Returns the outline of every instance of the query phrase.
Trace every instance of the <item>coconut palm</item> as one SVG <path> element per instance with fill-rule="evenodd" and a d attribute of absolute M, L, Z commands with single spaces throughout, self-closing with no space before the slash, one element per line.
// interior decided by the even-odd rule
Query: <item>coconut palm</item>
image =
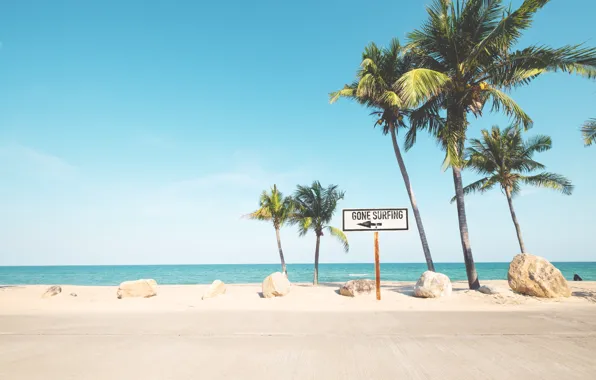
<path fill-rule="evenodd" d="M 417 130 L 425 128 L 437 137 L 446 153 L 444 168 L 451 167 L 453 175 L 461 241 L 470 289 L 477 289 L 479 284 L 468 233 L 461 173 L 464 161 L 464 146 L 468 124 L 468 114 L 481 117 L 484 106 L 488 101 L 492 102 L 492 111 L 503 111 L 512 118 L 514 124 L 528 128 L 532 125 L 532 120 L 506 92 L 512 89 L 529 83 L 543 72 L 558 71 L 578 74 L 591 78 L 596 78 L 596 49 L 582 47 L 578 45 L 553 48 L 542 45 L 531 46 L 520 50 L 513 50 L 514 46 L 524 31 L 530 27 L 535 13 L 546 4 L 549 0 L 524 0 L 520 7 L 514 10 L 504 6 L 502 0 L 435 0 L 427 10 L 428 18 L 421 27 L 409 34 L 408 49 L 419 57 L 418 67 L 401 76 L 399 81 L 400 91 L 406 104 L 418 106 L 423 109 L 446 110 L 446 122 L 430 124 L 410 118 L 411 127 L 406 140 L 413 143 Z"/>
<path fill-rule="evenodd" d="M 374 42 L 365 47 L 362 57 L 361 67 L 357 74 L 355 82 L 349 85 L 345 85 L 343 89 L 330 94 L 330 102 L 333 103 L 341 97 L 352 99 L 365 106 L 372 109 L 376 119 L 374 126 L 381 125 L 383 134 L 391 134 L 394 151 L 411 203 L 428 269 L 434 272 L 434 266 L 419 210 L 409 176 L 397 140 L 397 128 L 407 128 L 403 117 L 408 117 L 411 113 L 417 111 L 405 107 L 397 90 L 396 81 L 404 74 L 414 67 L 411 56 L 405 55 L 398 39 L 392 39 L 389 48 L 379 48 Z"/>
<path fill-rule="evenodd" d="M 512 199 L 520 190 L 522 185 L 528 185 L 556 190 L 566 195 L 571 195 L 573 187 L 570 181 L 559 174 L 544 172 L 533 175 L 527 175 L 536 170 L 545 168 L 543 164 L 532 159 L 534 153 L 547 151 L 552 147 L 551 137 L 540 135 L 526 141 L 522 138 L 520 127 L 511 126 L 501 131 L 498 126 L 494 126 L 491 131 L 482 130 L 482 139 L 470 139 L 470 146 L 466 150 L 466 159 L 465 168 L 472 169 L 484 177 L 462 189 L 465 195 L 478 191 L 483 193 L 499 185 L 506 196 L 522 254 L 526 252 L 520 228 L 513 205 Z"/>
<path fill-rule="evenodd" d="M 583 125 L 581 130 L 585 146 L 589 146 L 593 144 L 596 140 L 596 119 L 590 119 Z"/>
<path fill-rule="evenodd" d="M 293 211 L 293 203 L 291 197 L 284 197 L 282 193 L 278 190 L 276 185 L 273 185 L 270 192 L 264 191 L 262 193 L 259 200 L 259 209 L 245 216 L 249 219 L 272 222 L 276 233 L 277 242 L 281 263 L 283 273 L 287 276 L 287 269 L 281 243 L 280 234 L 280 229 L 285 223 L 289 221 Z"/>
<path fill-rule="evenodd" d="M 337 185 L 331 185 L 324 189 L 318 181 L 314 181 L 311 186 L 298 186 L 293 197 L 295 205 L 295 211 L 292 218 L 293 222 L 298 225 L 300 237 L 306 235 L 308 231 L 312 230 L 316 236 L 316 242 L 313 285 L 318 285 L 318 272 L 320 241 L 320 237 L 324 235 L 324 231 L 328 231 L 330 235 L 336 237 L 342 244 L 345 252 L 348 252 L 349 246 L 347 238 L 341 230 L 328 225 L 332 218 L 336 210 L 338 201 L 343 199 L 344 195 L 344 191 L 339 191 Z"/>

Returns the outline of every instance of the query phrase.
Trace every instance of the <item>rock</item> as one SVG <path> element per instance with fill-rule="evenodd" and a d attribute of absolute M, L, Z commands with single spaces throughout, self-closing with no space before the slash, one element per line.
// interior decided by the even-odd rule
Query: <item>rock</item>
<path fill-rule="evenodd" d="M 42 298 L 47 298 L 52 297 L 62 292 L 62 288 L 59 286 L 50 286 L 42 296 Z"/>
<path fill-rule="evenodd" d="M 500 290 L 494 287 L 490 286 L 483 285 L 478 288 L 478 291 L 484 294 L 492 295 L 496 294 L 500 294 L 501 292 Z"/>
<path fill-rule="evenodd" d="M 583 280 L 578 274 L 574 274 L 573 281 L 583 281 Z"/>
<path fill-rule="evenodd" d="M 138 279 L 140 280 L 128 281 L 122 282 L 119 287 L 117 293 L 117 298 L 119 299 L 129 297 L 141 297 L 146 298 L 151 297 L 157 295 L 157 284 L 155 280 L 151 279 Z"/>
<path fill-rule="evenodd" d="M 283 296 L 287 295 L 290 291 L 291 284 L 286 276 L 279 272 L 275 272 L 264 279 L 262 285 L 262 289 L 263 297 L 268 298 Z"/>
<path fill-rule="evenodd" d="M 547 260 L 538 256 L 523 253 L 515 256 L 510 264 L 508 274 L 508 283 L 512 290 L 521 294 L 532 296 L 548 298 L 567 297 L 571 296 L 571 290 L 567 282 L 560 271 Z"/>
<path fill-rule="evenodd" d="M 340 294 L 344 296 L 352 297 L 371 294 L 376 291 L 375 281 L 368 279 L 355 279 L 346 282 L 340 289 Z"/>
<path fill-rule="evenodd" d="M 77 294 L 73 292 L 74 293 L 70 293 L 70 296 L 75 297 L 77 297 Z"/>
<path fill-rule="evenodd" d="M 421 276 L 415 285 L 414 294 L 415 297 L 428 298 L 436 298 L 446 296 L 450 296 L 452 292 L 452 287 L 449 277 L 443 274 L 430 271 L 425 271 Z"/>
<path fill-rule="evenodd" d="M 202 299 L 212 298 L 225 293 L 226 291 L 226 287 L 225 283 L 219 280 L 215 280 L 209 287 L 205 292 L 202 297 Z"/>

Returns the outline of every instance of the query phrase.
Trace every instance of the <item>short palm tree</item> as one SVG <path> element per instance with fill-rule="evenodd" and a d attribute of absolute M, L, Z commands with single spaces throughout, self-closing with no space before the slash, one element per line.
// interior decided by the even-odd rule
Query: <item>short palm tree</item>
<path fill-rule="evenodd" d="M 362 57 L 361 68 L 357 73 L 356 81 L 340 90 L 330 94 L 330 102 L 333 103 L 341 97 L 355 100 L 359 103 L 373 110 L 372 114 L 376 116 L 376 121 L 374 125 L 382 125 L 383 134 L 391 134 L 394 151 L 412 207 L 428 269 L 434 271 L 434 265 L 420 214 L 414 193 L 404 161 L 396 138 L 398 128 L 407 128 L 403 118 L 416 111 L 406 107 L 397 90 L 397 80 L 415 66 L 410 56 L 404 54 L 398 39 L 392 39 L 389 48 L 379 48 L 376 44 L 372 43 L 365 47 Z"/>
<path fill-rule="evenodd" d="M 596 140 L 596 119 L 590 119 L 583 125 L 581 130 L 585 146 L 589 146 L 593 144 Z"/>
<path fill-rule="evenodd" d="M 324 231 L 328 231 L 330 235 L 336 237 L 342 244 L 345 252 L 349 252 L 349 246 L 347 238 L 341 230 L 328 225 L 330 222 L 336 210 L 338 202 L 344 198 L 344 191 L 339 191 L 337 185 L 331 185 L 324 189 L 318 181 L 314 181 L 311 186 L 298 186 L 293 197 L 295 205 L 295 210 L 292 218 L 294 223 L 298 225 L 300 237 L 306 235 L 310 229 L 316 234 L 316 242 L 313 285 L 318 285 L 318 272 L 320 241 L 320 237 L 324 235 Z"/>
<path fill-rule="evenodd" d="M 269 221 L 273 224 L 276 234 L 277 242 L 281 263 L 283 273 L 287 276 L 287 269 L 281 243 L 280 234 L 280 229 L 285 223 L 289 221 L 293 211 L 293 203 L 291 197 L 284 197 L 282 193 L 278 190 L 276 185 L 273 185 L 270 192 L 263 191 L 260 197 L 259 204 L 259 209 L 245 216 L 253 220 Z"/>
<path fill-rule="evenodd" d="M 491 189 L 499 184 L 507 199 L 512 219 L 516 230 L 521 252 L 526 253 L 520 227 L 514 209 L 512 199 L 520 190 L 522 184 L 553 189 L 567 195 L 572 193 L 573 187 L 570 181 L 561 175 L 547 172 L 543 172 L 533 175 L 527 175 L 536 170 L 545 168 L 543 164 L 533 160 L 533 154 L 551 149 L 552 144 L 551 137 L 540 135 L 524 142 L 519 127 L 511 126 L 501 131 L 498 127 L 494 126 L 491 131 L 482 130 L 482 139 L 470 139 L 470 147 L 466 149 L 466 159 L 465 167 L 472 169 L 485 177 L 463 188 L 464 194 L 469 194 L 477 191 L 482 193 Z"/>
<path fill-rule="evenodd" d="M 425 128 L 437 137 L 446 153 L 444 166 L 452 168 L 456 198 L 460 235 L 470 289 L 478 289 L 479 283 L 469 239 L 461 172 L 464 162 L 464 146 L 468 124 L 468 114 L 481 116 L 485 103 L 492 100 L 492 111 L 503 111 L 512 118 L 515 124 L 528 128 L 532 125 L 532 120 L 513 99 L 506 94 L 508 90 L 527 84 L 542 73 L 549 71 L 561 71 L 596 78 L 596 49 L 577 46 L 564 46 L 559 48 L 537 45 L 514 51 L 514 46 L 525 30 L 530 27 L 535 13 L 546 4 L 549 0 L 524 0 L 520 7 L 514 10 L 503 5 L 503 0 L 434 0 L 431 6 L 427 8 L 428 18 L 420 28 L 409 34 L 408 49 L 418 56 L 418 67 L 403 75 L 399 81 L 400 91 L 406 104 L 424 109 L 446 110 L 446 122 L 442 124 L 430 124 L 410 118 L 411 127 L 407 141 L 414 141 L 416 130 Z"/>

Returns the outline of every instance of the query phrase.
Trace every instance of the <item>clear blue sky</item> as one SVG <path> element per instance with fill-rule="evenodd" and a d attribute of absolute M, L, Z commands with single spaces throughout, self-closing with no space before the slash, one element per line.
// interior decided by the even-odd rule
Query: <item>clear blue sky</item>
<path fill-rule="evenodd" d="M 177 1 L 22 1 L 4 1 L 0 7 L 0 265 L 200 263 L 278 263 L 274 231 L 269 224 L 241 220 L 240 216 L 255 209 L 260 191 L 274 183 L 287 193 L 315 179 L 338 185 L 347 192 L 341 207 L 410 207 L 389 138 L 373 128 L 367 110 L 345 100 L 329 106 L 327 94 L 353 79 L 363 46 L 372 41 L 385 46 L 394 35 L 401 39 L 424 20 L 427 1 L 239 1 L 217 2 Z M 596 220 L 594 160 L 596 148 L 583 148 L 579 131 L 582 122 L 596 115 L 596 87 L 593 82 L 562 74 L 549 74 L 512 94 L 536 122 L 528 136 L 539 133 L 553 136 L 553 150 L 536 156 L 550 170 L 568 176 L 577 188 L 570 198 L 547 190 L 525 189 L 515 203 L 528 250 L 556 261 L 592 261 L 596 258 L 593 242 Z M 405 157 L 420 207 L 434 258 L 441 262 L 462 262 L 455 205 L 448 203 L 453 193 L 452 174 L 441 171 L 443 153 L 425 136 Z M 477 261 L 506 261 L 519 252 L 505 197 L 498 191 L 466 198 L 473 253 Z M 542 42 L 554 46 L 583 42 L 596 46 L 595 2 L 591 0 L 554 0 L 540 12 L 519 46 Z M 423 258 L 414 224 L 412 231 L 381 234 L 381 259 L 387 262 L 423 262 Z M 371 262 L 372 234 L 349 233 L 352 250 L 346 255 L 329 236 L 322 240 L 321 262 Z M 288 227 L 281 232 L 288 262 L 313 261 L 314 235 L 300 238 Z M 494 124 L 507 125 L 506 117 L 489 114 L 472 122 L 470 137 Z M 473 173 L 464 173 L 465 184 L 475 179 Z M 333 222 L 340 227 L 340 211 Z"/>

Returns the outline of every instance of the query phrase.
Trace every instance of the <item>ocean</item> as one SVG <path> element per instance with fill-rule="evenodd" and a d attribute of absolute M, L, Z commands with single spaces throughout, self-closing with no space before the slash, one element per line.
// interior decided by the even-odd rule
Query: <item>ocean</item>
<path fill-rule="evenodd" d="M 153 278 L 160 284 L 207 284 L 216 279 L 229 283 L 260 283 L 268 274 L 280 270 L 280 264 L 227 264 L 225 265 L 129 265 L 107 266 L 26 266 L 0 267 L 0 285 L 24 285 L 45 284 L 82 285 L 117 285 L 123 281 L 144 278 Z M 344 282 L 351 279 L 360 278 L 374 279 L 374 264 L 319 264 L 319 282 Z M 426 263 L 381 263 L 381 281 L 416 281 L 426 269 Z M 579 274 L 584 280 L 596 281 L 596 262 L 559 262 L 554 264 L 568 280 L 572 280 L 575 273 Z M 480 280 L 506 280 L 509 263 L 476 263 Z M 312 283 L 313 273 L 313 264 L 288 264 L 288 277 L 293 282 Z M 435 263 L 436 270 L 449 276 L 452 281 L 466 280 L 465 267 L 463 263 Z"/>

